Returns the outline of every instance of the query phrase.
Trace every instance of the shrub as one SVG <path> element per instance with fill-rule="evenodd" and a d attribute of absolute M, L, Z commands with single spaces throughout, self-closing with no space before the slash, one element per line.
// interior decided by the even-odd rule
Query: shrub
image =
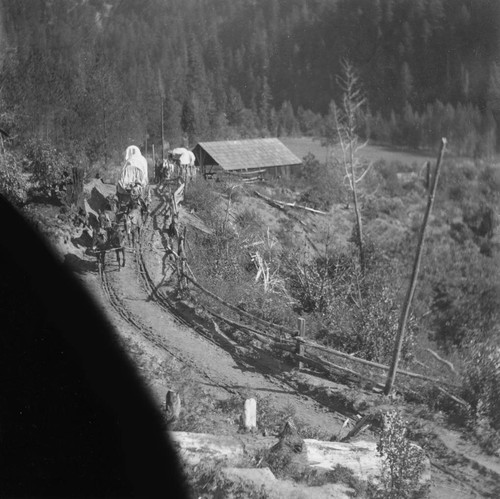
<path fill-rule="evenodd" d="M 319 210 L 329 210 L 334 203 L 340 203 L 345 201 L 345 189 L 340 168 L 337 164 L 330 165 L 322 164 L 311 154 L 308 154 L 304 159 L 304 167 L 301 172 L 302 179 L 307 182 L 307 187 L 298 200 L 300 203 Z"/>
<path fill-rule="evenodd" d="M 398 411 L 389 411 L 384 418 L 384 427 L 377 447 L 382 459 L 382 466 L 381 485 L 375 497 L 382 499 L 408 499 L 422 496 L 424 492 L 419 484 L 420 478 L 424 469 L 424 454 L 422 450 L 410 443 L 406 436 L 408 423 L 404 421 Z"/>
<path fill-rule="evenodd" d="M 496 326 L 486 338 L 471 340 L 465 349 L 465 364 L 463 385 L 464 389 L 464 396 L 471 404 L 474 410 L 476 421 L 486 420 L 493 430 L 500 430 L 500 346 L 498 342 L 500 327 Z"/>
<path fill-rule="evenodd" d="M 40 195 L 45 198 L 52 200 L 56 200 L 58 195 L 58 186 L 65 181 L 68 165 L 67 158 L 48 142 L 36 139 L 32 139 L 27 142 L 25 146 L 25 153 L 24 166 L 31 174 L 31 179 L 35 184 Z"/>
<path fill-rule="evenodd" d="M 329 345 L 370 360 L 384 362 L 391 356 L 400 313 L 400 300 L 394 284 L 399 277 L 395 268 L 375 259 L 377 252 L 367 243 L 366 259 L 367 265 L 364 276 L 360 271 L 355 253 L 331 253 L 312 262 L 302 262 L 293 260 L 287 264 L 289 285 L 293 297 L 298 300 L 303 311 L 314 315 L 313 319 L 317 326 L 324 342 Z M 403 358 L 409 361 L 412 352 L 416 322 L 414 316 L 410 318 L 403 348 Z"/>
<path fill-rule="evenodd" d="M 27 182 L 22 172 L 21 164 L 13 154 L 9 152 L 6 152 L 0 155 L 0 192 L 8 201 L 17 206 L 21 206 L 25 204 L 27 200 L 27 191 L 28 189 Z"/>
<path fill-rule="evenodd" d="M 392 162 L 388 164 L 385 160 L 381 160 L 375 163 L 374 167 L 379 174 L 383 181 L 383 188 L 386 194 L 392 197 L 402 196 L 403 191 L 399 181 L 397 174 L 400 168 L 401 168 L 401 164 L 396 162 Z"/>
<path fill-rule="evenodd" d="M 481 255 L 474 244 L 466 243 L 462 245 L 452 244 L 448 246 L 440 245 L 429 249 L 422 281 L 427 282 L 430 288 L 431 298 L 430 310 L 432 311 L 431 320 L 435 334 L 435 340 L 444 348 L 461 347 L 475 337 L 474 331 L 490 332 L 500 319 L 500 292 L 498 280 L 498 271 L 499 259 L 498 255 L 489 257 Z"/>
<path fill-rule="evenodd" d="M 197 212 L 201 218 L 208 222 L 215 211 L 220 201 L 220 195 L 212 189 L 212 185 L 200 176 L 199 176 L 190 182 L 186 190 L 186 196 L 184 201 L 187 206 Z"/>
<path fill-rule="evenodd" d="M 365 199 L 362 208 L 362 214 L 365 220 L 372 220 L 379 217 L 380 213 L 401 221 L 406 212 L 404 204 L 399 197 L 389 197 L 389 198 L 378 196 L 370 196 Z"/>
<path fill-rule="evenodd" d="M 249 208 L 246 208 L 236 215 L 235 221 L 242 230 L 243 234 L 246 235 L 256 234 L 257 232 L 261 232 L 264 226 L 264 222 L 259 214 L 253 209 Z"/>
<path fill-rule="evenodd" d="M 497 200 L 500 195 L 500 168 L 497 166 L 493 166 L 489 165 L 484 168 L 480 174 L 479 179 L 483 188 L 483 192 L 489 197 Z"/>

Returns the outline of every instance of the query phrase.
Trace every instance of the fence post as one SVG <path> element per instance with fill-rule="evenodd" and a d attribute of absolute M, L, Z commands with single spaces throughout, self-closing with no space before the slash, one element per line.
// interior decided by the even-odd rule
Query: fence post
<path fill-rule="evenodd" d="M 179 290 L 182 294 L 183 290 L 183 268 L 182 264 L 183 256 L 183 242 L 182 235 L 179 235 L 177 252 L 178 254 L 177 264 L 178 274 L 178 284 Z"/>
<path fill-rule="evenodd" d="M 305 347 L 301 340 L 305 338 L 305 319 L 303 318 L 299 318 L 297 324 L 298 334 L 296 353 L 302 356 L 303 356 L 305 351 Z M 299 370 L 303 369 L 303 362 L 299 360 L 298 367 Z"/>
<path fill-rule="evenodd" d="M 179 235 L 178 246 L 178 252 L 179 260 L 178 264 L 179 272 L 179 288 L 182 294 L 187 286 L 186 269 L 185 246 L 186 231 L 187 227 L 184 227 L 183 233 Z"/>

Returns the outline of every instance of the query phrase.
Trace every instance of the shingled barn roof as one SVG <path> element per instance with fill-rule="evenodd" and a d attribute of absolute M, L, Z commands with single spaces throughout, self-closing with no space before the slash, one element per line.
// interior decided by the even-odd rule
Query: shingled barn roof
<path fill-rule="evenodd" d="M 199 142 L 193 151 L 198 162 L 207 165 L 218 165 L 225 170 L 238 170 L 264 168 L 292 165 L 298 165 L 303 162 L 289 150 L 279 139 L 273 138 L 265 138 L 263 139 L 255 139 L 209 142 Z"/>

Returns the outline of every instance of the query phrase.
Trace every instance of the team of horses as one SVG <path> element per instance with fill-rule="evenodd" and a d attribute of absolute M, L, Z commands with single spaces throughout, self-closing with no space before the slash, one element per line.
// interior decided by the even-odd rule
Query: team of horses
<path fill-rule="evenodd" d="M 93 231 L 93 240 L 92 244 L 97 260 L 99 271 L 104 270 L 106 253 L 110 251 L 115 251 L 118 270 L 125 266 L 125 243 L 127 242 L 129 247 L 135 250 L 139 242 L 142 228 L 147 219 L 149 212 L 149 205 L 151 200 L 149 188 L 143 189 L 138 186 L 133 186 L 127 195 L 107 197 L 107 205 L 99 211 L 97 224 Z"/>

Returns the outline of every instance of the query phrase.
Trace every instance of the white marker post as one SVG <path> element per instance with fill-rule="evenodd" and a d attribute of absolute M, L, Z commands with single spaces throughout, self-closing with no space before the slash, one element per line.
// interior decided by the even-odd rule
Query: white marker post
<path fill-rule="evenodd" d="M 253 397 L 245 400 L 244 406 L 243 423 L 245 430 L 250 431 L 257 428 L 256 421 L 256 401 Z"/>

